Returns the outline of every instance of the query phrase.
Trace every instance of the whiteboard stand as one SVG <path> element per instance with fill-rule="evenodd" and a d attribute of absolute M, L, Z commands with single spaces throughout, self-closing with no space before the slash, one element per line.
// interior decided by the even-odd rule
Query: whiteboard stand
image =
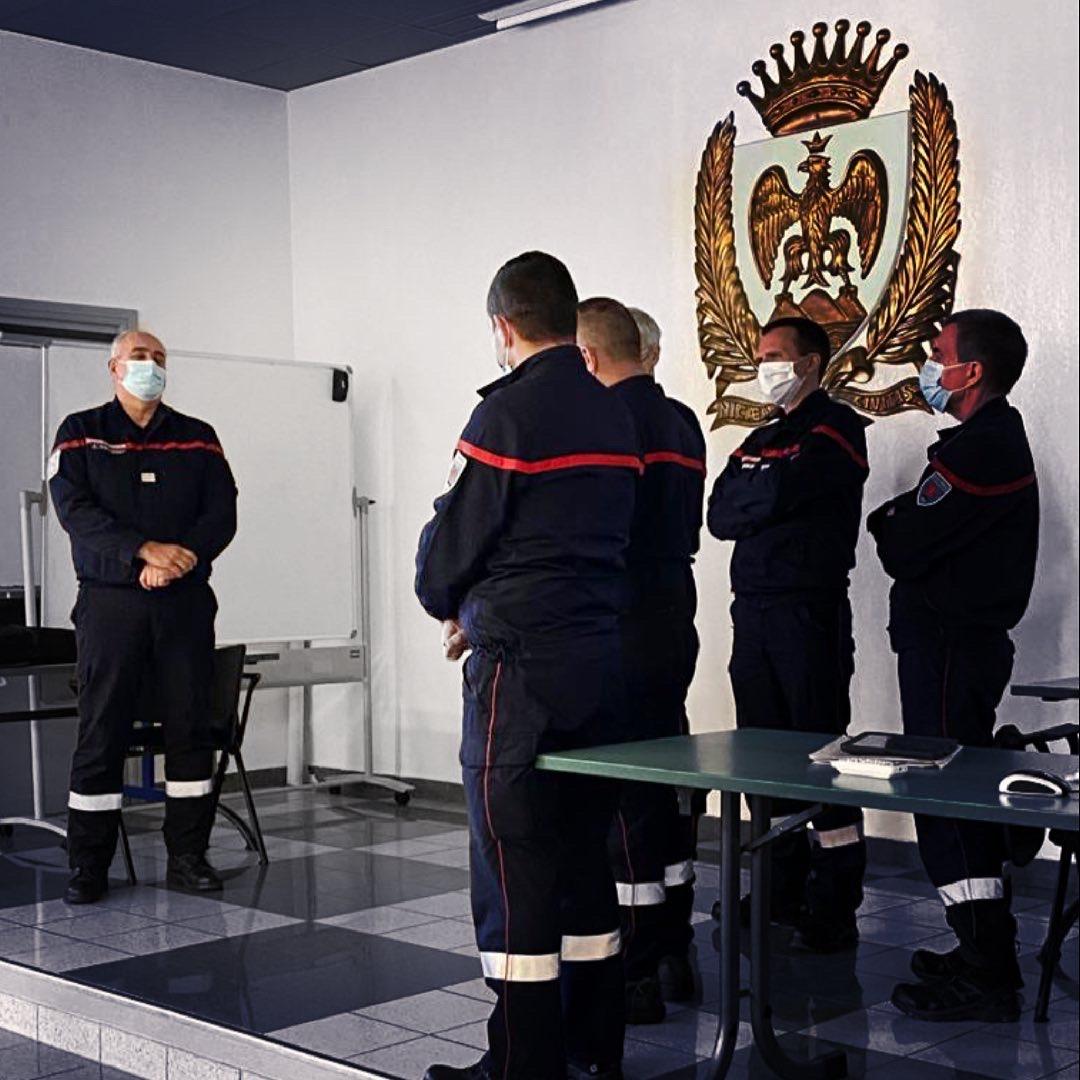
<path fill-rule="evenodd" d="M 320 788 L 338 788 L 348 784 L 365 784 L 390 790 L 399 805 L 407 805 L 414 789 L 413 785 L 399 779 L 374 773 L 373 729 L 374 725 L 371 660 L 370 549 L 368 528 L 369 512 L 375 501 L 354 491 L 352 499 L 358 526 L 359 546 L 358 550 L 360 582 L 360 622 L 362 665 L 359 681 L 363 688 L 363 715 L 364 771 L 355 773 L 331 774 L 316 766 L 307 765 L 304 786 Z M 309 684 L 304 686 L 303 730 L 306 731 L 311 716 L 312 692 Z"/>

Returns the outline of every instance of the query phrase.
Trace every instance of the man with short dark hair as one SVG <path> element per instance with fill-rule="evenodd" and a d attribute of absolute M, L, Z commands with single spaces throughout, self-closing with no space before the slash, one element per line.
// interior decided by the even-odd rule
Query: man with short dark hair
<path fill-rule="evenodd" d="M 236 529 L 236 486 L 212 426 L 164 405 L 167 357 L 164 345 L 150 333 L 129 330 L 114 339 L 108 364 L 115 397 L 106 405 L 71 415 L 61 424 L 49 464 L 49 488 L 60 524 L 69 535 L 79 590 L 73 614 L 78 651 L 79 733 L 71 770 L 67 843 L 72 875 L 64 899 L 71 904 L 93 903 L 103 897 L 118 835 L 124 759 L 141 704 L 149 700 L 162 726 L 165 744 L 165 832 L 169 883 L 192 891 L 220 891 L 223 883 L 205 858 L 212 813 L 212 741 L 208 726 L 217 604 L 209 584 L 211 565 L 231 541 Z"/>
<path fill-rule="evenodd" d="M 484 976 L 497 998 L 488 1025 L 488 1051 L 468 1070 L 432 1065 L 427 1078 L 563 1080 L 569 1076 L 619 1077 L 624 1026 L 618 902 L 605 848 L 617 790 L 604 781 L 536 770 L 535 759 L 541 753 L 613 742 L 628 737 L 618 618 L 625 601 L 625 562 L 640 464 L 633 422 L 620 401 L 589 376 L 575 342 L 578 297 L 568 270 L 553 256 L 531 251 L 508 262 L 496 275 L 487 298 L 496 356 L 506 375 L 486 388 L 457 445 L 448 485 L 420 539 L 415 590 L 427 613 L 443 621 L 445 653 L 453 660 L 472 647 L 463 672 L 464 710 L 461 757 L 470 825 L 471 898 Z"/>
<path fill-rule="evenodd" d="M 738 726 L 842 734 L 850 721 L 849 687 L 855 663 L 848 590 L 861 518 L 862 491 L 868 474 L 864 422 L 848 405 L 832 400 L 819 386 L 830 357 L 829 340 L 822 327 L 804 318 L 783 318 L 763 326 L 756 355 L 758 384 L 765 397 L 780 410 L 779 418 L 753 431 L 735 452 L 715 484 L 709 503 L 708 526 L 716 538 L 736 541 L 731 563 L 733 642 L 730 670 Z M 831 805 L 813 818 L 809 838 L 801 828 L 772 843 L 772 918 L 797 927 L 802 946 L 822 953 L 855 947 L 858 937 L 855 913 L 860 904 L 866 857 L 861 810 Z M 784 817 L 804 808 L 802 803 L 774 800 L 772 813 Z"/>
<path fill-rule="evenodd" d="M 1021 375 L 1028 348 L 1016 322 L 994 310 L 967 310 L 946 319 L 919 374 L 922 393 L 936 412 L 947 412 L 961 423 L 939 432 L 917 486 L 873 511 L 867 523 L 886 571 L 894 580 L 890 595 L 889 634 L 897 659 L 904 730 L 911 734 L 953 737 L 965 745 L 990 746 L 997 707 L 1011 674 L 1014 650 L 1008 634 L 1026 610 L 1034 579 L 1038 538 L 1039 501 L 1034 465 L 1021 416 L 1005 396 Z M 897 986 L 892 1002 L 905 1013 L 926 1020 L 1014 1021 L 1019 1017 L 1021 976 L 1015 952 L 1016 922 L 1011 916 L 1001 826 L 915 815 L 922 861 L 945 906 L 946 918 L 960 943 L 947 955 L 917 949 L 911 967 L 921 982 Z"/>
<path fill-rule="evenodd" d="M 689 733 L 684 701 L 697 664 L 698 640 L 694 625 L 696 597 L 692 566 L 699 542 L 706 470 L 704 437 L 690 409 L 668 398 L 646 369 L 637 321 L 620 302 L 598 296 L 579 305 L 577 339 L 589 370 L 625 403 L 636 424 L 644 472 L 639 482 L 628 560 L 631 598 L 621 624 L 631 726 L 634 738 L 648 739 Z M 687 1000 L 696 990 L 688 956 L 694 875 L 691 831 L 680 817 L 677 791 L 656 784 L 624 784 L 610 846 L 622 917 L 628 1023 L 655 1023 L 665 1019 L 664 989 L 671 1000 Z"/>

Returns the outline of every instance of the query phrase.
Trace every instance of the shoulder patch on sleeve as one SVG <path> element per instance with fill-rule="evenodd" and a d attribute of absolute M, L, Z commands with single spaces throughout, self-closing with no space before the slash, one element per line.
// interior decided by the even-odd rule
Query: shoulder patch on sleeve
<path fill-rule="evenodd" d="M 917 506 L 922 507 L 927 507 L 935 505 L 940 502 L 954 489 L 941 473 L 935 470 L 920 485 L 917 495 Z"/>
<path fill-rule="evenodd" d="M 458 450 L 455 450 L 448 475 L 444 492 L 449 492 L 457 482 L 464 471 L 468 463 L 468 458 Z"/>

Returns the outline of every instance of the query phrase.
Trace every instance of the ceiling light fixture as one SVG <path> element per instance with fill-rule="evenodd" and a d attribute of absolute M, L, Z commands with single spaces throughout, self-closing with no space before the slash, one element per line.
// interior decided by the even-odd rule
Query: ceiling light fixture
<path fill-rule="evenodd" d="M 482 20 L 495 23 L 497 31 L 558 15 L 580 8 L 596 4 L 603 0 L 558 0 L 554 3 L 549 0 L 525 0 L 525 2 L 511 4 L 477 15 Z"/>

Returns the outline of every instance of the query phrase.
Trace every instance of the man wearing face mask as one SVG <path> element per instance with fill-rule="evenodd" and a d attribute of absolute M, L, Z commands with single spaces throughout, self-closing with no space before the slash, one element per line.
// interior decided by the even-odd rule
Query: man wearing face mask
<path fill-rule="evenodd" d="M 1006 397 L 1023 370 L 1028 350 L 1022 331 L 1008 316 L 992 310 L 967 310 L 946 319 L 919 377 L 928 404 L 961 422 L 940 432 L 916 486 L 873 511 L 867 523 L 886 571 L 891 577 L 889 634 L 897 659 L 904 730 L 910 734 L 949 736 L 966 745 L 991 746 L 996 709 L 1011 675 L 1014 650 L 1008 634 L 1026 610 L 1033 584 L 1037 553 L 1039 504 L 1034 465 L 1021 416 Z M 910 965 L 920 982 L 897 986 L 892 1002 L 905 1013 L 926 1020 L 1016 1021 L 1022 980 L 1016 956 L 1016 924 L 1011 914 L 1007 882 L 1003 875 L 1004 837 L 1000 826 L 915 816 L 920 853 L 960 945 L 946 955 L 917 949 Z"/>
<path fill-rule="evenodd" d="M 162 721 L 165 744 L 166 799 L 164 828 L 170 884 L 194 891 L 218 890 L 222 881 L 204 859 L 210 826 L 212 746 L 205 729 L 212 672 L 216 602 L 208 583 L 212 562 L 229 544 L 236 530 L 236 487 L 216 434 L 210 426 L 163 405 L 167 359 L 164 345 L 150 333 L 129 330 L 114 340 L 108 365 L 116 394 L 111 403 L 67 417 L 59 428 L 49 465 L 49 489 L 60 523 L 70 536 L 79 592 L 73 615 L 77 637 L 80 723 L 71 776 L 67 840 L 72 876 L 64 898 L 71 904 L 93 903 L 104 895 L 118 834 L 124 756 L 134 722 L 148 704 Z"/>
<path fill-rule="evenodd" d="M 718 539 L 736 541 L 731 562 L 733 641 L 730 670 L 738 726 L 842 734 L 850 721 L 849 686 L 855 663 L 848 590 L 861 518 L 862 491 L 868 474 L 864 421 L 848 406 L 832 400 L 819 386 L 831 352 L 827 335 L 815 322 L 800 318 L 782 318 L 763 326 L 756 356 L 759 388 L 780 411 L 779 418 L 753 431 L 732 456 L 714 486 L 708 506 L 708 529 Z M 798 927 L 801 946 L 821 953 L 853 948 L 859 939 L 854 915 L 861 902 L 866 856 L 860 809 L 828 806 L 811 821 L 811 829 L 791 832 L 772 843 L 772 919 Z M 803 809 L 803 804 L 775 799 L 772 813 L 777 820 Z"/>
<path fill-rule="evenodd" d="M 504 264 L 491 283 L 487 304 L 499 365 L 509 373 L 485 388 L 459 440 L 446 490 L 435 502 L 435 515 L 422 532 L 417 556 L 416 593 L 426 611 L 444 623 L 444 648 L 451 659 L 472 648 L 463 672 L 464 712 L 460 755 L 469 816 L 471 899 L 484 976 L 497 999 L 487 1027 L 488 1051 L 466 1070 L 434 1064 L 427 1079 L 566 1080 L 566 1076 L 619 1077 L 624 1026 L 618 902 L 605 848 L 617 791 L 604 781 L 536 770 L 537 754 L 628 738 L 618 619 L 626 598 L 625 565 L 640 461 L 633 421 L 618 398 L 588 374 L 575 341 L 578 296 L 566 266 L 548 254 L 530 251 Z"/>

